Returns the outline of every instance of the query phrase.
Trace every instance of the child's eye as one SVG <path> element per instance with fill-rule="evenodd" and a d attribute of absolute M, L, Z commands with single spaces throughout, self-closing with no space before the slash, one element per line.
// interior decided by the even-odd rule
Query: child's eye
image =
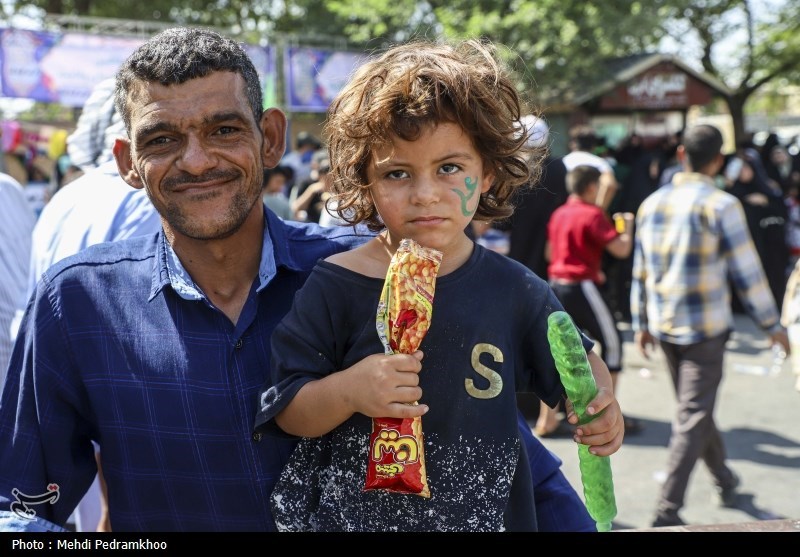
<path fill-rule="evenodd" d="M 394 170 L 386 173 L 386 178 L 390 179 L 395 180 L 403 179 L 408 177 L 408 173 L 403 170 Z"/>
<path fill-rule="evenodd" d="M 457 173 L 460 169 L 459 165 L 453 164 L 445 164 L 440 167 L 440 172 L 444 174 L 453 174 Z"/>

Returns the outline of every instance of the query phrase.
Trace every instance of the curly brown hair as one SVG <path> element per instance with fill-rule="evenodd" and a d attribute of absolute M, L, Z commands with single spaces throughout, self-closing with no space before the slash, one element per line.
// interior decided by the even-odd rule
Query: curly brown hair
<path fill-rule="evenodd" d="M 394 136 L 409 141 L 417 140 L 424 128 L 446 122 L 458 124 L 470 136 L 486 167 L 494 170 L 495 180 L 490 190 L 481 197 L 475 216 L 476 220 L 492 221 L 510 216 L 514 210 L 509 200 L 516 189 L 534 181 L 540 173 L 544 151 L 531 153 L 526 144 L 527 133 L 520 132 L 521 100 L 507 69 L 497 57 L 497 47 L 486 41 L 466 40 L 457 43 L 414 41 L 392 47 L 380 56 L 363 64 L 330 105 L 324 129 L 328 145 L 333 179 L 332 193 L 336 196 L 338 216 L 350 224 L 365 223 L 373 231 L 382 229 L 383 225 L 368 193 L 369 183 L 367 169 L 375 148 L 391 143 Z"/>

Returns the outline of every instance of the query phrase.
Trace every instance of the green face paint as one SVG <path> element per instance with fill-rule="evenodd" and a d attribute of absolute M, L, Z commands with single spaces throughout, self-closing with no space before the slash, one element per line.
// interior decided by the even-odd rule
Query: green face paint
<path fill-rule="evenodd" d="M 470 209 L 468 207 L 468 202 L 474 197 L 477 190 L 478 180 L 468 177 L 465 180 L 465 185 L 467 189 L 467 193 L 454 189 L 450 190 L 454 192 L 461 198 L 461 208 L 462 214 L 466 217 L 472 217 L 477 209 L 478 203 L 475 203 L 474 208 Z"/>

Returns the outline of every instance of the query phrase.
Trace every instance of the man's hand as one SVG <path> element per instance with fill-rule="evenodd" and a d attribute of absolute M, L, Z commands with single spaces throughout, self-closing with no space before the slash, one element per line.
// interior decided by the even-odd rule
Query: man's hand
<path fill-rule="evenodd" d="M 634 342 L 645 359 L 650 359 L 650 350 L 654 348 L 656 344 L 656 339 L 646 330 L 644 331 L 637 331 L 635 334 Z"/>

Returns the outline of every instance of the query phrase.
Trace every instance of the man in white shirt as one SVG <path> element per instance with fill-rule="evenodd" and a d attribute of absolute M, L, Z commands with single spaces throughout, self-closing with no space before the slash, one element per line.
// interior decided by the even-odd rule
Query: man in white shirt
<path fill-rule="evenodd" d="M 28 267 L 31 250 L 31 234 L 37 219 L 25 196 L 21 185 L 10 175 L 0 173 L 0 333 L 0 391 L 5 379 L 6 370 L 11 354 L 13 343 L 9 333 L 12 320 L 19 301 L 26 291 Z"/>
<path fill-rule="evenodd" d="M 615 176 L 613 166 L 605 159 L 591 152 L 598 145 L 598 137 L 592 128 L 588 126 L 580 126 L 571 130 L 569 146 L 571 151 L 561 159 L 568 172 L 581 165 L 587 165 L 595 167 L 601 172 L 600 187 L 598 191 L 596 204 L 603 209 L 607 209 L 619 186 Z"/>
<path fill-rule="evenodd" d="M 53 264 L 94 244 L 115 241 L 156 232 L 161 227 L 160 218 L 144 190 L 135 190 L 121 179 L 110 148 L 117 136 L 126 134 L 120 118 L 113 106 L 113 80 L 102 82 L 96 87 L 86 104 L 75 131 L 68 139 L 68 152 L 73 163 L 84 171 L 83 175 L 59 189 L 45 206 L 32 232 L 28 232 L 29 257 L 26 261 L 22 287 L 15 300 L 16 310 L 10 329 L 11 341 L 15 340 L 27 303 L 42 273 Z M 101 491 L 101 474 L 99 474 L 73 514 L 77 531 L 92 531 L 106 527 L 103 512 L 105 506 Z M 100 469 L 99 447 L 95 446 Z"/>
<path fill-rule="evenodd" d="M 156 232 L 161 226 L 159 217 L 144 190 L 135 190 L 123 181 L 118 173 L 116 164 L 113 160 L 87 173 L 60 189 L 45 206 L 32 234 L 32 249 L 24 267 L 22 289 L 15 300 L 16 312 L 11 328 L 11 338 L 15 339 L 19 324 L 30 296 L 41 274 L 53 264 L 94 244 L 122 239 Z M 77 508 L 74 516 L 76 529 L 80 531 L 95 531 L 102 517 L 101 489 L 98 476 Z M 29 231 L 28 242 L 31 247 L 31 235 Z"/>

